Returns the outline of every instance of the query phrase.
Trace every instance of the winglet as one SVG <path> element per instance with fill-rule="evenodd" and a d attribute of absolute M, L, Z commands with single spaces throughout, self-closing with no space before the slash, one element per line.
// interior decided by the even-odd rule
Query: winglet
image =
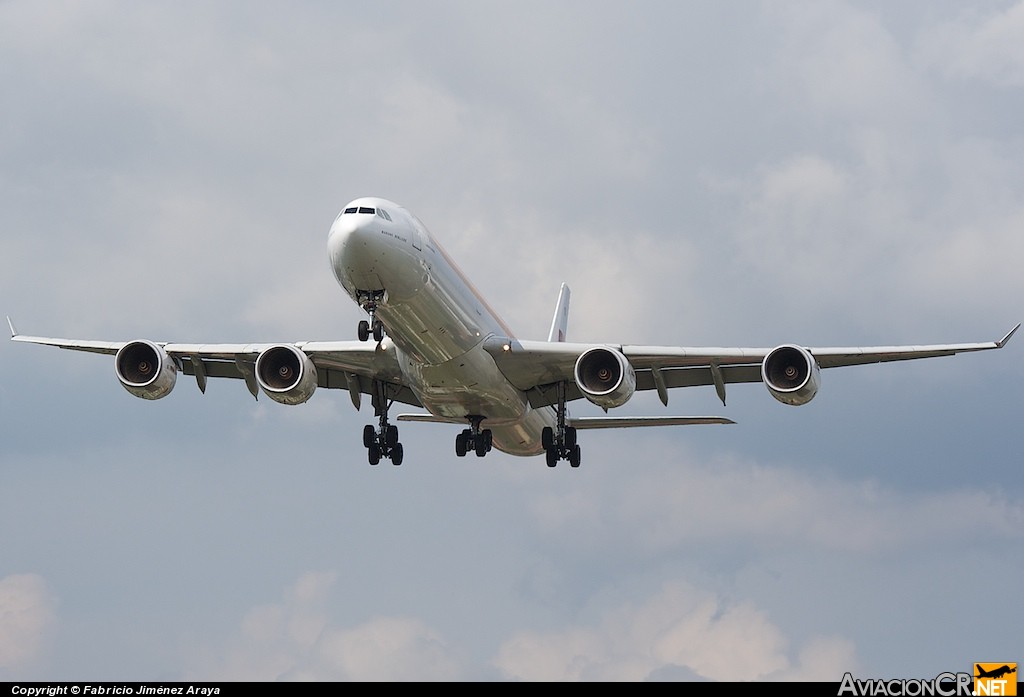
<path fill-rule="evenodd" d="M 1010 330 L 1002 339 L 996 342 L 996 348 L 1002 348 L 1006 344 L 1017 330 L 1021 327 L 1021 323 L 1018 323 L 1015 327 Z"/>
<path fill-rule="evenodd" d="M 567 284 L 562 282 L 548 338 L 548 342 L 565 342 L 566 338 L 569 308 L 570 290 Z"/>
<path fill-rule="evenodd" d="M 7 316 L 7 319 L 11 333 L 11 338 L 18 336 L 18 333 L 14 326 L 10 316 Z"/>

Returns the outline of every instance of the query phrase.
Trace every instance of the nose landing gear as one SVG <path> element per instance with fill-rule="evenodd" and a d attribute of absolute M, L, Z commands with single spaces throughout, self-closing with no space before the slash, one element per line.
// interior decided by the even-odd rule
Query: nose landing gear
<path fill-rule="evenodd" d="M 375 312 L 371 311 L 371 321 L 362 320 L 358 323 L 357 330 L 358 337 L 360 341 L 367 341 L 372 334 L 375 341 L 379 343 L 384 338 L 384 330 L 382 324 L 372 316 Z"/>
<path fill-rule="evenodd" d="M 357 300 L 362 308 L 369 314 L 369 321 L 361 320 L 357 327 L 357 334 L 360 341 L 367 341 L 372 335 L 376 343 L 382 341 L 384 336 L 384 327 L 376 317 L 376 312 L 380 303 L 385 298 L 385 290 L 375 291 L 357 291 Z"/>

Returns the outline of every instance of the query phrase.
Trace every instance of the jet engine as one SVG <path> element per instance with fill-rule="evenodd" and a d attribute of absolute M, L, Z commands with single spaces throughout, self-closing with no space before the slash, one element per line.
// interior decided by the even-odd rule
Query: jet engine
<path fill-rule="evenodd" d="M 152 400 L 159 399 L 170 393 L 176 383 L 177 365 L 159 345 L 149 341 L 139 340 L 128 343 L 119 350 L 115 357 L 115 369 L 118 379 L 128 392 L 138 397 Z"/>
<path fill-rule="evenodd" d="M 615 349 L 604 347 L 596 347 L 587 350 L 578 357 L 574 370 L 574 378 L 583 395 L 592 402 L 606 409 L 621 406 L 630 399 L 636 389 L 636 378 L 634 370 L 624 355 Z"/>
<path fill-rule="evenodd" d="M 805 349 L 795 345 L 782 345 L 769 352 L 762 364 L 762 379 L 773 397 L 783 403 L 796 406 L 808 403 L 816 394 L 820 385 L 820 370 L 815 358 Z"/>
<path fill-rule="evenodd" d="M 279 403 L 293 405 L 304 403 L 311 397 L 316 388 L 318 380 L 316 367 L 305 353 L 291 345 L 279 345 L 268 348 L 259 354 L 255 366 L 255 371 L 258 384 L 267 396 Z"/>

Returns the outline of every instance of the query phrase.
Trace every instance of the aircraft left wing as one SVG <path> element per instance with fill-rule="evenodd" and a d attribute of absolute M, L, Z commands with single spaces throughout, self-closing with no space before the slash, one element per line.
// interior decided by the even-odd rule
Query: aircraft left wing
<path fill-rule="evenodd" d="M 724 405 L 727 383 L 765 382 L 776 399 L 791 404 L 804 404 L 815 395 L 818 369 L 935 357 L 1002 348 L 1019 328 L 1019 323 L 998 340 L 973 343 L 861 347 L 804 347 L 789 344 L 771 348 L 679 347 L 525 341 L 496 337 L 487 338 L 484 346 L 504 375 L 517 387 L 529 394 L 531 406 L 538 407 L 557 403 L 559 386 L 565 390 L 565 400 L 570 401 L 585 397 L 602 406 L 619 406 L 613 401 L 620 395 L 603 393 L 603 383 L 587 388 L 587 359 L 596 375 L 604 369 L 613 376 L 633 372 L 636 390 L 656 390 L 664 405 L 668 403 L 668 389 L 712 384 Z M 577 375 L 578 366 L 583 366 L 583 375 Z"/>
<path fill-rule="evenodd" d="M 163 396 L 174 386 L 174 376 L 178 371 L 194 377 L 200 390 L 205 392 L 208 378 L 242 378 L 255 398 L 259 394 L 261 382 L 257 372 L 262 357 L 279 359 L 271 368 L 280 371 L 295 370 L 294 389 L 283 389 L 290 385 L 279 384 L 281 389 L 262 390 L 273 399 L 287 403 L 305 401 L 315 387 L 347 390 L 356 408 L 360 407 L 362 394 L 370 394 L 375 403 L 381 397 L 416 406 L 423 406 L 404 382 L 393 344 L 387 339 L 378 344 L 355 341 L 310 341 L 286 343 L 210 344 L 137 341 L 102 341 L 55 338 L 20 335 L 8 317 L 13 341 L 53 346 L 69 350 L 114 355 L 131 346 L 138 354 L 136 369 L 143 372 L 123 377 L 121 365 L 116 366 L 119 378 L 128 390 L 136 395 L 153 399 Z"/>

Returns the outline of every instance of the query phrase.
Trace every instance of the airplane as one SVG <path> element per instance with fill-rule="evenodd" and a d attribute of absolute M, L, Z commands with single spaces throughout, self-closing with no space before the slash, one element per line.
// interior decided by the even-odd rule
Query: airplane
<path fill-rule="evenodd" d="M 260 393 L 286 406 L 304 403 L 320 388 L 347 390 L 357 411 L 368 394 L 378 423 L 364 426 L 363 443 L 370 466 L 389 458 L 394 466 L 402 464 L 405 451 L 388 413 L 395 402 L 421 408 L 422 412 L 398 414 L 397 421 L 457 424 L 464 427 L 455 437 L 455 455 L 484 457 L 493 448 L 517 456 L 544 455 L 549 468 L 564 460 L 578 468 L 582 459 L 576 431 L 586 429 L 735 423 L 728 418 L 709 416 L 607 416 L 608 410 L 624 405 L 638 391 L 654 390 L 667 408 L 670 388 L 713 385 L 724 406 L 727 384 L 762 382 L 775 399 L 787 405 L 805 405 L 818 393 L 822 368 L 925 358 L 1003 348 L 1021 324 L 994 342 L 907 346 L 812 348 L 790 343 L 770 348 L 685 347 L 566 342 L 570 289 L 561 284 L 547 341 L 518 340 L 419 219 L 404 207 L 383 198 L 359 198 L 344 206 L 329 229 L 327 247 L 334 276 L 350 298 L 369 315 L 356 325 L 357 340 L 283 343 L 223 344 L 72 340 L 20 335 L 7 317 L 13 340 L 114 356 L 116 377 L 130 394 L 152 401 L 170 394 L 179 372 L 193 376 L 204 394 L 209 378 L 241 378 L 256 399 Z M 604 409 L 606 416 L 572 417 L 567 403 L 584 398 Z"/>
<path fill-rule="evenodd" d="M 999 679 L 1008 674 L 1015 673 L 1017 669 L 1015 663 L 1013 667 L 1007 664 L 1005 664 L 998 668 L 988 671 L 981 668 L 980 664 L 975 664 L 976 673 L 975 678 L 988 678 Z"/>

